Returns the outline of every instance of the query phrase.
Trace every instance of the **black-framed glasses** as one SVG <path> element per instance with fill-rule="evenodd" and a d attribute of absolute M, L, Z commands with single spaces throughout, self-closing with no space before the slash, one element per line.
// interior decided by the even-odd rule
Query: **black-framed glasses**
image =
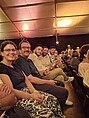
<path fill-rule="evenodd" d="M 8 52 L 8 53 L 12 51 L 12 52 L 16 52 L 16 49 L 5 49 L 4 51 Z"/>
<path fill-rule="evenodd" d="M 31 47 L 30 47 L 29 47 L 24 46 L 20 48 L 24 49 L 31 49 Z"/>

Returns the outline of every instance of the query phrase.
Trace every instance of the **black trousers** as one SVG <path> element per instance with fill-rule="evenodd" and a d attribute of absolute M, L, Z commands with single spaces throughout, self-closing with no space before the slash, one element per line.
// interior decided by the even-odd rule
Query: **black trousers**
<path fill-rule="evenodd" d="M 64 89 L 64 84 L 62 82 L 58 82 L 58 84 L 57 85 L 43 84 L 34 84 L 33 86 L 38 90 L 46 92 L 55 96 L 58 100 L 61 106 L 63 106 L 68 96 L 68 91 L 65 87 Z"/>

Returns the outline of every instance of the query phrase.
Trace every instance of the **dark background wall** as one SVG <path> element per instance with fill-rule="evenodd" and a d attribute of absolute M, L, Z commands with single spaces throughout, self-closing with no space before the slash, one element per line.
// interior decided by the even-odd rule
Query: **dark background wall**
<path fill-rule="evenodd" d="M 78 45 L 80 47 L 84 44 L 89 43 L 89 34 L 85 34 L 81 35 L 77 35 L 63 36 L 58 37 L 59 43 L 57 46 L 55 42 L 56 42 L 55 36 L 49 37 L 35 38 L 31 38 L 27 39 L 31 44 L 32 45 L 32 49 L 34 49 L 37 44 L 41 44 L 48 47 L 49 49 L 51 46 L 55 46 L 59 52 L 66 49 L 67 45 L 70 44 L 74 50 Z M 23 39 L 12 39 L 14 40 L 10 39 L 11 40 L 17 44 L 18 46 L 18 43 Z M 0 41 L 0 43 L 2 42 L 4 41 Z"/>

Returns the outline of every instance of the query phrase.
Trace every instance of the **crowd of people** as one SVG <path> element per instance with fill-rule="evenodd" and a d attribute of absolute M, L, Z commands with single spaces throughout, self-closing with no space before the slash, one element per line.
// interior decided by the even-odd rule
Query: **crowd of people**
<path fill-rule="evenodd" d="M 88 66 L 89 60 L 89 45 L 87 44 L 83 46 L 79 49 L 79 47 L 76 48 L 76 50 L 73 50 L 69 44 L 67 48 L 67 49 L 59 54 L 55 47 L 52 46 L 49 50 L 47 46 L 37 45 L 33 51 L 31 49 L 31 45 L 28 40 L 23 40 L 19 43 L 18 48 L 18 54 L 17 51 L 17 47 L 14 42 L 10 41 L 3 41 L 0 47 L 2 58 L 2 59 L 0 63 L 0 113 L 8 116 L 7 111 L 13 109 L 11 108 L 17 107 L 22 109 L 28 113 L 29 118 L 65 118 L 62 107 L 66 105 L 73 106 L 73 102 L 67 99 L 68 97 L 68 91 L 65 87 L 65 82 L 70 82 L 74 80 L 74 77 L 71 77 L 64 71 L 67 70 L 66 62 L 70 65 L 82 76 L 84 80 L 83 82 L 89 87 L 88 75 L 89 69 L 89 64 Z M 81 56 L 81 61 L 80 59 Z M 13 100 L 14 102 L 11 101 Z"/>

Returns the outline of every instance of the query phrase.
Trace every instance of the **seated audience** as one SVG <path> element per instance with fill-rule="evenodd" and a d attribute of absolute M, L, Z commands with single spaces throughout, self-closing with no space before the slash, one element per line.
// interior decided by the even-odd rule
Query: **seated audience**
<path fill-rule="evenodd" d="M 16 57 L 16 51 L 17 47 L 16 46 L 13 42 L 9 41 L 4 41 L 1 45 L 1 53 L 3 57 L 3 59 L 0 64 L 0 78 L 2 79 L 3 83 L 7 84 L 13 91 L 18 99 L 16 105 L 19 106 L 23 107 L 26 111 L 28 111 L 32 118 L 38 118 L 42 117 L 47 118 L 64 118 L 63 114 L 62 114 L 59 102 L 58 103 L 57 98 L 50 94 L 39 91 L 36 90 L 25 75 L 21 70 L 21 69 L 14 64 L 13 65 L 13 61 Z M 27 47 L 22 47 L 27 49 L 29 48 Z"/>
<path fill-rule="evenodd" d="M 29 57 L 33 62 L 41 75 L 44 79 L 48 79 L 60 81 L 64 82 L 67 81 L 71 81 L 69 82 L 73 81 L 74 78 L 70 77 L 66 77 L 68 76 L 63 72 L 62 68 L 54 68 L 54 65 L 52 65 L 51 69 L 50 66 L 47 67 L 42 64 L 42 59 L 40 58 L 42 54 L 42 51 L 43 49 L 41 45 L 37 46 L 34 50 L 34 53 L 29 55 L 28 59 Z M 57 61 L 56 59 L 55 61 Z"/>
<path fill-rule="evenodd" d="M 61 105 L 64 105 L 64 103 L 68 105 L 73 105 L 73 103 L 67 100 L 66 102 L 66 100 L 68 96 L 68 91 L 63 87 L 64 85 L 63 83 L 59 81 L 59 82 L 52 80 L 47 80 L 43 79 L 39 72 L 32 61 L 33 60 L 28 59 L 29 53 L 30 55 L 31 46 L 29 42 L 25 40 L 22 40 L 19 44 L 19 49 L 20 53 L 19 57 L 15 60 L 15 64 L 20 66 L 21 68 L 28 78 L 30 82 L 32 82 L 34 87 L 38 90 L 40 90 L 51 94 L 58 98 L 59 101 Z M 59 85 L 61 86 L 56 86 Z"/>
<path fill-rule="evenodd" d="M 57 67 L 62 68 L 64 68 L 64 65 L 63 65 L 61 57 L 58 55 L 58 51 L 56 49 L 54 53 L 54 58 L 53 62 L 51 62 L 50 57 L 48 51 L 49 49 L 47 47 L 43 47 L 43 49 L 42 54 L 40 58 L 41 58 L 42 65 L 43 65 L 50 68 L 51 69 L 52 68 L 53 69 Z"/>

